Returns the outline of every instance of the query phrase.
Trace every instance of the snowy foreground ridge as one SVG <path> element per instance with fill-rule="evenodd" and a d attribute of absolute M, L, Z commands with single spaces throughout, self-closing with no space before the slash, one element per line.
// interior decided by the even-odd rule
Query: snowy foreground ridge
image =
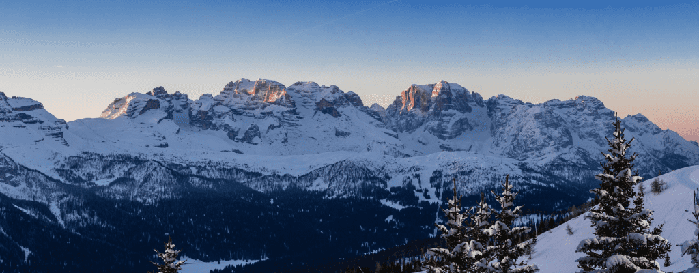
<path fill-rule="evenodd" d="M 662 270 L 666 272 L 680 272 L 693 266 L 689 255 L 681 256 L 680 243 L 693 238 L 695 227 L 686 219 L 693 219 L 691 212 L 693 208 L 693 190 L 699 188 L 699 166 L 691 166 L 658 177 L 668 183 L 668 189 L 657 195 L 650 192 L 650 184 L 655 178 L 647 179 L 642 182 L 649 192 L 645 192 L 645 207 L 654 211 L 652 228 L 664 223 L 662 236 L 670 241 L 672 245 L 670 256 L 672 264 L 668 267 L 663 267 L 663 262 L 659 261 Z M 581 240 L 588 238 L 594 238 L 593 229 L 589 220 L 584 219 L 583 214 L 554 229 L 539 236 L 533 257 L 528 263 L 538 265 L 541 273 L 562 273 L 578 271 L 576 259 L 582 257 L 585 253 L 576 253 L 575 250 Z M 569 236 L 566 229 L 566 223 L 572 227 L 574 234 Z"/>
<path fill-rule="evenodd" d="M 216 262 L 205 262 L 185 256 L 181 256 L 178 260 L 186 260 L 187 262 L 182 266 L 182 270 L 178 273 L 208 273 L 212 270 L 218 269 L 222 269 L 230 265 L 230 266 L 243 265 L 258 262 L 258 260 L 231 260 Z"/>

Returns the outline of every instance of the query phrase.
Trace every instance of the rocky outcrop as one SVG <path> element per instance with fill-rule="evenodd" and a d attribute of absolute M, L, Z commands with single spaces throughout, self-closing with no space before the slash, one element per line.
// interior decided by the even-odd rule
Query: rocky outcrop
<path fill-rule="evenodd" d="M 153 89 L 153 90 L 146 93 L 147 94 L 151 96 L 157 97 L 159 98 L 163 97 L 167 95 L 167 93 L 164 87 L 160 86 Z"/>
<path fill-rule="evenodd" d="M 259 142 L 261 135 L 259 128 L 256 124 L 252 124 L 245 132 L 243 136 L 239 140 L 239 141 L 247 143 L 256 145 L 260 143 Z"/>
<path fill-rule="evenodd" d="M 323 98 L 321 101 L 317 102 L 316 105 L 316 110 L 321 112 L 325 114 L 328 114 L 334 117 L 340 117 L 340 114 L 335 107 L 334 103 L 329 102 Z"/>
<path fill-rule="evenodd" d="M 362 101 L 360 97 L 355 93 L 351 91 L 349 91 L 342 97 L 352 105 L 356 107 L 360 107 L 364 106 Z"/>
<path fill-rule="evenodd" d="M 160 107 L 160 100 L 150 99 L 146 101 L 145 104 L 139 112 L 139 115 L 141 115 L 147 111 L 153 109 L 159 109 Z"/>
<path fill-rule="evenodd" d="M 230 82 L 226 85 L 220 95 L 238 98 L 244 96 L 248 97 L 253 101 L 257 101 L 265 103 L 269 103 L 289 106 L 291 102 L 290 98 L 286 93 L 286 87 L 282 84 L 278 82 L 269 80 L 259 79 L 256 81 L 251 81 L 247 79 L 242 79 L 234 82 Z M 262 104 L 258 104 L 258 106 L 262 106 Z"/>
<path fill-rule="evenodd" d="M 15 108 L 11 109 L 14 111 L 31 111 L 39 109 L 44 109 L 43 105 L 40 103 L 37 104 L 22 106 Z"/>
<path fill-rule="evenodd" d="M 472 112 L 474 107 L 484 108 L 485 104 L 481 96 L 475 92 L 471 92 L 457 84 L 441 81 L 435 84 L 421 85 L 412 85 L 401 94 L 386 110 L 385 120 L 390 129 L 400 132 L 413 132 L 425 124 L 427 130 L 440 139 L 452 139 L 473 128 L 472 126 L 467 126 L 462 116 Z M 463 120 L 455 124 L 454 120 Z"/>
<path fill-rule="evenodd" d="M 415 109 L 419 110 L 421 112 L 428 112 L 431 105 L 431 90 L 426 90 L 425 86 L 412 85 L 411 87 L 401 93 L 401 96 L 396 98 L 396 100 L 393 104 L 394 108 L 401 109 L 397 112 L 401 113 L 405 113 Z M 431 87 L 430 85 L 427 86 Z"/>

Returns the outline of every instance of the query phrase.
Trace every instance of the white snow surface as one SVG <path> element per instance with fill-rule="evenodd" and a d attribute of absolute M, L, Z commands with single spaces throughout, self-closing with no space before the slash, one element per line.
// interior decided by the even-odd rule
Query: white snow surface
<path fill-rule="evenodd" d="M 229 260 L 217 262 L 205 262 L 195 259 L 190 258 L 183 256 L 178 260 L 186 260 L 185 264 L 180 267 L 183 269 L 178 272 L 183 273 L 208 273 L 212 270 L 217 269 L 222 269 L 229 265 L 242 265 L 255 263 L 264 260 Z"/>
<path fill-rule="evenodd" d="M 25 255 L 24 261 L 26 264 L 29 255 L 32 253 L 29 249 L 22 246 L 20 246 L 20 247 L 24 253 Z"/>
<path fill-rule="evenodd" d="M 382 205 L 394 208 L 399 211 L 406 207 L 398 203 L 384 199 L 381 199 L 380 201 Z"/>
<path fill-rule="evenodd" d="M 650 184 L 655 178 L 648 179 L 643 182 L 647 190 L 644 204 L 646 208 L 654 211 L 651 229 L 661 224 L 665 224 L 661 236 L 667 239 L 672 245 L 670 254 L 672 265 L 664 268 L 662 259 L 657 261 L 660 265 L 660 269 L 666 272 L 678 272 L 692 268 L 691 260 L 689 255 L 681 256 L 680 243 L 695 238 L 694 234 L 695 226 L 686 219 L 693 219 L 691 213 L 693 206 L 693 190 L 699 188 L 699 166 L 693 166 L 674 171 L 658 177 L 668 183 L 668 189 L 656 196 L 649 191 Z M 594 238 L 593 229 L 590 220 L 585 220 L 583 214 L 539 236 L 533 257 L 528 263 L 538 265 L 541 273 L 565 273 L 578 271 L 576 260 L 585 254 L 576 252 L 574 251 L 582 239 Z M 574 234 L 569 236 L 566 231 L 567 224 L 572 227 Z"/>
<path fill-rule="evenodd" d="M 58 221 L 61 226 L 65 227 L 65 224 L 61 216 L 61 212 L 56 202 L 51 202 L 49 208 L 52 213 L 56 217 Z"/>
<path fill-rule="evenodd" d="M 13 204 L 13 206 L 14 206 L 18 209 L 27 214 L 35 218 L 37 218 L 37 216 L 34 212 L 23 208 Z"/>

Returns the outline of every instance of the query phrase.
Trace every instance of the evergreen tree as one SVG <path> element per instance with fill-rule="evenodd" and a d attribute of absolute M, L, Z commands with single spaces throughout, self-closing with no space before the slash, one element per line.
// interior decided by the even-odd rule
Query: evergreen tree
<path fill-rule="evenodd" d="M 657 195 L 658 194 L 665 190 L 667 187 L 667 186 L 666 182 L 658 177 L 656 177 L 651 184 L 651 192 L 652 192 Z M 658 175 L 659 176 L 661 175 L 661 172 L 659 172 Z"/>
<path fill-rule="evenodd" d="M 691 255 L 691 259 L 694 269 L 699 269 L 699 200 L 697 197 L 697 193 L 695 190 L 694 195 L 694 211 L 692 214 L 696 220 L 687 219 L 697 227 L 694 233 L 695 238 L 691 240 L 684 241 L 681 245 L 682 255 L 688 254 Z"/>
<path fill-rule="evenodd" d="M 528 265 L 523 261 L 517 265 L 517 259 L 525 254 L 532 241 L 527 241 L 519 243 L 513 242 L 516 238 L 530 231 L 530 227 L 513 227 L 514 220 L 518 217 L 522 206 L 512 208 L 514 200 L 517 194 L 511 191 L 512 186 L 509 182 L 509 174 L 504 184 L 502 184 L 503 190 L 501 195 L 492 192 L 498 202 L 501 206 L 501 211 L 497 215 L 497 220 L 485 231 L 494 241 L 493 245 L 487 247 L 488 252 L 492 253 L 493 262 L 488 265 L 485 272 L 494 273 L 527 273 L 536 272 L 540 269 L 535 265 Z"/>
<path fill-rule="evenodd" d="M 478 269 L 479 265 L 488 264 L 483 260 L 487 258 L 487 254 L 484 252 L 488 237 L 483 234 L 482 228 L 487 227 L 490 214 L 490 208 L 485 201 L 483 194 L 481 194 L 481 201 L 477 207 L 469 209 L 466 213 L 461 213 L 461 200 L 457 195 L 455 182 L 454 178 L 454 197 L 448 201 L 448 209 L 443 211 L 447 218 L 446 226 L 435 224 L 442 234 L 442 238 L 446 240 L 446 248 L 432 248 L 428 250 L 427 254 L 429 261 L 426 266 L 429 272 L 484 272 L 484 269 Z"/>
<path fill-rule="evenodd" d="M 475 242 L 475 245 L 481 253 L 477 254 L 472 257 L 473 266 L 470 272 L 488 272 L 488 266 L 492 258 L 492 249 L 487 248 L 490 244 L 491 239 L 486 231 L 490 225 L 490 220 L 492 212 L 492 208 L 486 203 L 485 196 L 482 192 L 479 204 L 475 207 L 473 212 L 471 215 L 468 235 L 471 240 Z"/>
<path fill-rule="evenodd" d="M 151 261 L 158 269 L 157 273 L 176 273 L 181 269 L 181 265 L 185 263 L 185 261 L 179 261 L 175 262 L 179 253 L 182 251 L 174 249 L 175 245 L 172 242 L 171 238 L 169 236 L 169 240 L 165 244 L 165 252 L 161 253 L 156 250 L 157 256 L 165 262 L 162 265 Z"/>
<path fill-rule="evenodd" d="M 662 225 L 649 232 L 653 212 L 643 207 L 643 192 L 635 193 L 633 188 L 642 178 L 636 174 L 632 175 L 633 161 L 636 157 L 636 153 L 627 158 L 627 150 L 633 140 L 626 142 L 619 118 L 614 123 L 614 139 L 607 140 L 610 147 L 609 154 L 603 154 L 606 161 L 602 163 L 603 173 L 596 175 L 597 179 L 601 181 L 599 188 L 591 190 L 598 198 L 598 206 L 592 209 L 586 219 L 590 218 L 596 237 L 582 240 L 575 251 L 582 252 L 586 255 L 578 259 L 578 266 L 584 272 L 608 273 L 627 272 L 636 272 L 643 269 L 650 269 L 644 272 L 658 272 L 659 265 L 655 259 L 667 256 L 670 246 L 669 242 L 660 236 Z M 630 206 L 630 200 L 635 197 L 634 206 Z"/>

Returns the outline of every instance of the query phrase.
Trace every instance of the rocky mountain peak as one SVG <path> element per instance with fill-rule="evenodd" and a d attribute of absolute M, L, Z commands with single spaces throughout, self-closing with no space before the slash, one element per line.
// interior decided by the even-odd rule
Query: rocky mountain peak
<path fill-rule="evenodd" d="M 330 109 L 329 107 L 335 108 L 344 105 L 352 104 L 357 107 L 363 106 L 361 99 L 357 94 L 351 91 L 345 93 L 336 85 L 325 86 L 327 85 L 320 85 L 312 81 L 302 82 L 300 81 L 295 83 L 287 88 L 293 95 L 292 99 L 298 100 L 304 104 L 315 104 L 317 108 L 316 110 L 320 110 L 324 113 L 335 113 L 335 110 Z M 336 113 L 332 115 L 337 117 Z"/>
<path fill-rule="evenodd" d="M 225 93 L 238 94 L 244 94 L 249 95 L 254 89 L 255 82 L 253 82 L 247 79 L 243 78 L 241 78 L 241 79 L 234 82 L 232 81 L 227 84 L 224 88 L 222 92 L 222 93 L 227 92 Z"/>
<path fill-rule="evenodd" d="M 523 102 L 521 100 L 513 98 L 509 96 L 502 94 L 500 94 L 491 98 L 493 100 L 497 100 L 498 102 L 505 103 L 519 104 L 523 104 Z"/>
<path fill-rule="evenodd" d="M 433 85 L 417 85 L 413 84 L 407 89 L 402 92 L 400 96 L 396 97 L 394 104 L 399 110 L 401 113 L 410 111 L 416 109 L 422 112 L 426 112 L 429 110 L 431 93 Z"/>
<path fill-rule="evenodd" d="M 40 109 L 44 109 L 43 104 L 35 100 L 28 98 L 13 96 L 10 98 L 5 97 L 4 101 L 6 101 L 12 111 L 16 111 L 20 112 L 37 110 Z"/>
<path fill-rule="evenodd" d="M 148 95 L 158 97 L 162 97 L 168 94 L 164 87 L 160 86 L 153 89 L 153 90 L 146 93 Z"/>
<path fill-rule="evenodd" d="M 461 112 L 470 112 L 473 104 L 481 106 L 485 106 L 482 96 L 476 92 L 471 92 L 459 85 L 442 80 L 435 84 L 419 85 L 413 84 L 407 89 L 401 92 L 400 96 L 397 96 L 391 107 L 395 108 L 399 114 L 403 114 L 413 111 L 417 111 L 421 113 L 433 115 L 438 115 L 443 111 L 451 109 Z"/>
<path fill-rule="evenodd" d="M 12 111 L 11 107 L 7 101 L 8 99 L 3 92 L 0 92 L 0 114 L 3 113 L 8 113 Z"/>
<path fill-rule="evenodd" d="M 373 103 L 370 107 L 371 110 L 375 111 L 380 113 L 385 112 L 385 108 L 380 105 L 377 103 Z"/>
<path fill-rule="evenodd" d="M 582 96 L 576 96 L 574 100 L 575 104 L 579 107 L 581 107 L 591 109 L 604 109 L 605 107 L 603 103 L 598 99 L 594 97 L 590 96 L 584 96 L 580 95 Z"/>
<path fill-rule="evenodd" d="M 440 94 L 448 92 L 447 95 L 448 96 L 452 95 L 451 94 L 451 87 L 449 83 L 443 80 L 441 80 L 441 81 L 434 85 L 434 87 L 432 91 L 432 96 L 439 96 Z"/>
<path fill-rule="evenodd" d="M 336 85 L 332 85 L 328 86 L 322 85 L 322 86 L 312 81 L 303 82 L 299 81 L 288 88 L 293 90 L 306 93 L 320 93 L 320 95 L 337 94 L 343 92 Z"/>
<path fill-rule="evenodd" d="M 134 92 L 122 98 L 117 98 L 111 103 L 107 107 L 100 116 L 101 118 L 112 119 L 125 115 L 131 118 L 144 114 L 149 110 L 160 109 L 165 113 L 167 118 L 171 118 L 173 112 L 182 113 L 188 110 L 190 101 L 187 94 L 184 94 L 178 91 L 172 94 L 168 94 L 164 87 L 160 86 L 144 94 Z"/>
<path fill-rule="evenodd" d="M 240 98 L 240 96 L 250 96 L 250 99 L 257 100 L 267 103 L 283 103 L 283 101 L 288 100 L 286 93 L 286 87 L 282 84 L 275 81 L 263 79 L 259 79 L 255 81 L 251 81 L 243 78 L 234 82 L 229 82 L 221 92 L 221 97 Z"/>
<path fill-rule="evenodd" d="M 344 97 L 346 98 L 349 103 L 356 107 L 359 107 L 364 106 L 362 101 L 358 94 L 357 94 L 352 91 L 348 91 L 345 95 Z"/>
<path fill-rule="evenodd" d="M 110 119 L 114 119 L 124 115 L 133 118 L 138 114 L 142 114 L 150 109 L 156 109 L 160 108 L 160 101 L 152 95 L 149 95 L 155 93 L 150 91 L 146 94 L 143 94 L 135 92 L 121 98 L 117 98 L 111 103 L 107 107 L 100 116 L 101 118 Z M 162 96 L 162 92 L 158 94 Z"/>
<path fill-rule="evenodd" d="M 624 125 L 627 130 L 641 134 L 647 133 L 656 134 L 661 133 L 662 129 L 652 122 L 646 117 L 639 113 L 635 115 L 629 115 L 625 118 L 623 120 Z"/>

